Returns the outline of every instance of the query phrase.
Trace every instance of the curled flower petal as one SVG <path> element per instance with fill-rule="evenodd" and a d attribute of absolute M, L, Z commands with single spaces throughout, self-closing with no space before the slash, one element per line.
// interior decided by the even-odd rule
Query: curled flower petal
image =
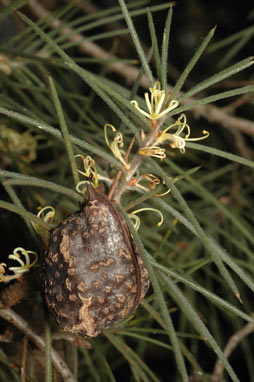
<path fill-rule="evenodd" d="M 91 183 L 90 182 L 89 180 L 82 180 L 84 181 L 79 181 L 76 185 L 76 191 L 81 194 L 84 194 L 86 191 L 86 185 Z M 84 188 L 81 186 L 85 186 Z"/>
<path fill-rule="evenodd" d="M 55 215 L 55 209 L 51 206 L 46 206 L 42 208 L 40 206 L 39 209 L 38 207 L 39 211 L 37 214 L 37 217 L 41 218 L 43 221 L 47 223 L 51 223 L 52 222 Z M 48 230 L 36 223 L 32 222 L 31 223 L 32 225 L 37 234 L 42 237 L 43 240 L 46 244 L 49 236 L 49 234 Z"/>
<path fill-rule="evenodd" d="M 150 183 L 150 187 L 151 189 L 155 189 L 156 185 L 159 185 L 161 181 L 160 180 L 159 178 L 154 175 L 149 173 L 150 174 L 144 174 L 143 173 L 142 178 L 148 180 Z"/>
<path fill-rule="evenodd" d="M 163 218 L 163 214 L 157 209 L 146 207 L 148 208 L 143 208 L 136 210 L 132 212 L 128 215 L 129 217 L 135 220 L 135 224 L 134 225 L 137 231 L 139 229 L 140 225 L 140 219 L 136 214 L 140 212 L 147 211 L 153 211 L 159 214 L 160 216 L 160 220 L 157 224 L 157 225 L 159 228 L 162 224 L 164 219 Z"/>
<path fill-rule="evenodd" d="M 134 220 L 134 223 L 133 223 L 136 230 L 137 232 L 140 226 L 140 219 L 137 215 L 133 214 L 128 214 L 128 217 L 133 220 Z"/>
<path fill-rule="evenodd" d="M 139 150 L 139 154 L 145 156 L 151 156 L 159 158 L 162 160 L 166 158 L 165 149 L 157 146 L 152 146 L 148 147 L 144 147 L 140 149 Z"/>
<path fill-rule="evenodd" d="M 109 148 L 117 159 L 123 164 L 126 170 L 128 170 L 131 168 L 130 167 L 125 160 L 123 156 L 125 154 L 123 150 L 119 150 L 124 146 L 122 133 L 117 131 L 113 125 L 109 124 L 105 124 L 104 127 L 104 132 L 105 140 Z M 113 142 L 110 143 L 108 139 L 107 132 L 107 128 L 110 127 L 115 134 L 116 132 Z"/>
<path fill-rule="evenodd" d="M 36 216 L 42 218 L 42 220 L 48 223 L 52 222 L 53 219 L 55 215 L 55 209 L 51 206 L 45 206 L 43 209 L 42 207 Z M 48 210 L 50 210 L 46 213 L 44 212 Z"/>

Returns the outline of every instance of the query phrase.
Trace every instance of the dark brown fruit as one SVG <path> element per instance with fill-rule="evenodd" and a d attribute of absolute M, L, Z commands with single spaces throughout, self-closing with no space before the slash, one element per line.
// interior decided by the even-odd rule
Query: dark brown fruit
<path fill-rule="evenodd" d="M 69 216 L 54 230 L 50 238 L 48 248 L 45 254 L 43 269 L 43 286 L 47 305 L 62 329 L 77 335 L 92 337 L 97 336 L 101 331 L 125 318 L 129 313 L 135 309 L 144 296 L 149 286 L 148 273 L 140 257 L 136 251 L 128 227 L 123 218 L 112 202 L 108 200 L 106 196 L 96 191 L 89 184 L 88 189 L 89 199 L 84 209 Z"/>

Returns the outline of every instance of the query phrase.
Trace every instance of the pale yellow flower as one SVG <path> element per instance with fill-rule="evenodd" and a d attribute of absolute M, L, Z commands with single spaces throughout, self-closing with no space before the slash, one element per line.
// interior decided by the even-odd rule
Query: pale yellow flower
<path fill-rule="evenodd" d="M 36 252 L 28 250 L 23 249 L 25 248 L 18 247 L 14 249 L 13 253 L 8 256 L 9 259 L 17 261 L 19 264 L 19 266 L 9 267 L 8 269 L 14 273 L 13 275 L 5 275 L 5 273 L 6 263 L 0 263 L 0 282 L 7 282 L 20 277 L 32 267 L 35 265 L 38 260 L 38 256 Z M 30 255 L 34 255 L 34 260 L 31 264 Z"/>
<path fill-rule="evenodd" d="M 181 153 L 185 153 L 185 149 L 186 141 L 198 141 L 206 138 L 209 136 L 209 132 L 205 130 L 201 131 L 204 135 L 200 137 L 194 138 L 190 138 L 190 128 L 186 121 L 186 117 L 185 114 L 181 114 L 177 121 L 172 124 L 162 131 L 156 139 L 151 146 L 144 147 L 139 150 L 140 155 L 157 157 L 161 159 L 166 159 L 165 149 L 161 148 L 159 145 L 169 140 L 170 147 L 174 149 L 176 148 L 180 150 Z M 167 132 L 172 129 L 172 133 Z M 185 134 L 183 137 L 184 130 L 186 130 Z M 176 130 L 173 132 L 174 128 Z"/>
<path fill-rule="evenodd" d="M 39 212 L 37 213 L 37 217 L 41 218 L 44 222 L 49 223 L 50 223 L 53 221 L 55 214 L 55 209 L 51 206 L 46 206 L 42 208 L 38 206 Z M 46 244 L 49 236 L 49 232 L 47 229 L 36 223 L 32 222 L 32 226 L 33 226 L 37 234 L 42 237 L 43 240 Z"/>
<path fill-rule="evenodd" d="M 185 114 L 181 114 L 177 121 L 172 124 L 166 128 L 156 140 L 156 144 L 160 144 L 166 141 L 169 141 L 170 143 L 171 148 L 177 148 L 179 149 L 181 153 L 185 153 L 185 142 L 188 141 L 198 141 L 206 138 L 209 136 L 209 132 L 205 130 L 201 131 L 204 135 L 200 137 L 196 138 L 190 138 L 190 128 L 186 121 L 186 117 Z M 176 128 L 176 131 L 173 133 L 168 133 L 168 131 L 172 129 Z M 185 131 L 183 130 L 187 130 L 184 136 L 182 138 L 181 134 Z"/>
<path fill-rule="evenodd" d="M 145 99 L 148 111 L 148 112 L 140 108 L 138 102 L 134 100 L 131 101 L 131 103 L 138 111 L 149 119 L 152 120 L 156 120 L 162 117 L 172 110 L 176 108 L 179 104 L 177 100 L 171 100 L 167 106 L 167 107 L 162 110 L 161 110 L 163 106 L 165 98 L 165 91 L 160 89 L 162 88 L 161 87 L 160 82 L 156 81 L 153 88 L 149 88 L 150 93 L 151 93 L 149 98 L 149 93 L 145 93 Z"/>

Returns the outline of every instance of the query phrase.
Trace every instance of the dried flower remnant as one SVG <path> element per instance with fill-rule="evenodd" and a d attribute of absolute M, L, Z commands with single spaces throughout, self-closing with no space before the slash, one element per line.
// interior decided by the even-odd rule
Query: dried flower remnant
<path fill-rule="evenodd" d="M 14 260 L 18 262 L 20 266 L 13 266 L 8 268 L 8 270 L 14 273 L 13 275 L 6 275 L 5 273 L 5 269 L 8 265 L 5 263 L 0 263 L 0 282 L 7 282 L 20 277 L 31 268 L 35 265 L 38 260 L 38 256 L 36 252 L 28 250 L 23 249 L 22 247 L 18 247 L 14 249 L 13 254 L 11 254 L 7 257 L 11 260 Z M 31 264 L 30 255 L 34 255 L 34 260 Z M 22 258 L 23 255 L 23 260 Z"/>
<path fill-rule="evenodd" d="M 134 187 L 134 186 L 139 188 L 146 192 L 150 190 L 154 190 L 158 184 L 159 185 L 161 183 L 160 179 L 154 175 L 146 173 L 136 177 L 133 177 L 129 183 L 130 186 Z M 148 188 L 141 184 L 139 183 L 143 180 L 149 183 L 149 188 Z"/>

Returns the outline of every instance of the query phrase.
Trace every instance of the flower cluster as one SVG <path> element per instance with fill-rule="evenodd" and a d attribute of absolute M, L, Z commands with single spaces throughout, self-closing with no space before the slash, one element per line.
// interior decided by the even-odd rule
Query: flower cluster
<path fill-rule="evenodd" d="M 165 90 L 161 90 L 160 82 L 156 81 L 153 87 L 149 88 L 150 95 L 147 91 L 145 94 L 145 99 L 147 110 L 143 110 L 136 101 L 132 99 L 131 103 L 137 110 L 149 120 L 153 131 L 148 135 L 142 130 L 140 135 L 141 141 L 141 146 L 138 152 L 141 156 L 151 156 L 162 160 L 166 158 L 166 148 L 160 146 L 165 143 L 169 143 L 170 148 L 179 150 L 183 155 L 185 152 L 186 141 L 196 141 L 207 138 L 209 134 L 206 130 L 202 130 L 203 136 L 196 138 L 190 138 L 190 127 L 187 122 L 185 114 L 181 114 L 178 119 L 163 130 L 159 129 L 162 124 L 157 122 L 179 106 L 179 102 L 174 99 L 167 101 Z M 125 153 L 123 149 L 124 145 L 122 134 L 116 130 L 114 126 L 110 124 L 105 124 L 104 129 L 105 140 L 109 148 L 117 159 L 122 163 L 126 171 L 130 173 L 130 179 L 127 184 L 133 187 L 137 187 L 145 191 L 156 188 L 160 181 L 154 174 L 142 174 L 137 176 L 130 163 L 126 163 L 129 152 Z M 129 217 L 135 220 L 135 226 L 137 230 L 140 224 L 140 220 L 135 213 L 143 211 L 143 209 L 132 212 Z M 107 132 L 109 127 L 115 135 L 114 139 L 110 143 Z M 142 181 L 149 181 L 149 188 L 148 188 L 139 183 Z M 89 176 L 91 170 L 89 164 L 84 175 Z M 156 196 L 163 196 L 169 194 L 170 188 L 167 191 Z"/>
<path fill-rule="evenodd" d="M 196 138 L 190 138 L 190 127 L 187 122 L 185 114 L 182 113 L 178 119 L 162 131 L 157 127 L 159 119 L 166 116 L 169 112 L 178 107 L 179 104 L 177 100 L 172 100 L 165 106 L 165 101 L 166 95 L 165 90 L 161 90 L 161 85 L 157 80 L 153 87 L 149 88 L 150 96 L 148 92 L 145 93 L 145 99 L 148 111 L 143 110 L 139 105 L 137 101 L 133 100 L 130 102 L 137 110 L 149 120 L 154 131 L 152 136 L 147 137 L 143 130 L 141 132 L 141 141 L 145 145 L 139 148 L 139 154 L 143 156 L 150 156 L 158 158 L 162 160 L 166 158 L 166 148 L 160 146 L 167 142 L 172 149 L 178 149 L 183 155 L 185 152 L 186 141 L 196 141 L 204 139 L 208 137 L 210 133 L 205 130 L 202 131 L 203 136 Z M 105 140 L 108 146 L 115 156 L 123 165 L 128 172 L 130 166 L 124 158 L 125 153 L 122 149 L 124 145 L 122 134 L 116 130 L 114 126 L 107 123 L 104 127 Z M 109 126 L 115 134 L 114 140 L 110 143 L 108 139 L 107 132 Z"/>
<path fill-rule="evenodd" d="M 161 144 L 168 141 L 171 148 L 175 149 L 179 149 L 181 153 L 185 153 L 185 141 L 196 141 L 207 138 L 209 135 L 208 131 L 203 130 L 203 136 L 196 138 L 190 138 L 190 128 L 187 123 L 185 114 L 181 114 L 177 120 L 162 131 L 158 130 L 155 135 L 151 143 L 147 146 L 141 147 L 139 151 L 140 155 L 147 156 L 152 156 L 162 160 L 166 158 L 166 149 L 160 147 Z M 171 100 L 167 106 L 162 110 L 165 98 L 165 91 L 160 89 L 160 82 L 155 82 L 154 87 L 149 89 L 150 93 L 150 99 L 148 93 L 145 93 L 145 100 L 149 113 L 141 109 L 136 101 L 131 101 L 132 105 L 142 114 L 146 116 L 150 121 L 154 130 L 157 126 L 157 120 L 164 116 L 174 109 L 178 106 L 178 100 Z M 143 141 L 145 140 L 145 136 L 143 132 Z"/>

